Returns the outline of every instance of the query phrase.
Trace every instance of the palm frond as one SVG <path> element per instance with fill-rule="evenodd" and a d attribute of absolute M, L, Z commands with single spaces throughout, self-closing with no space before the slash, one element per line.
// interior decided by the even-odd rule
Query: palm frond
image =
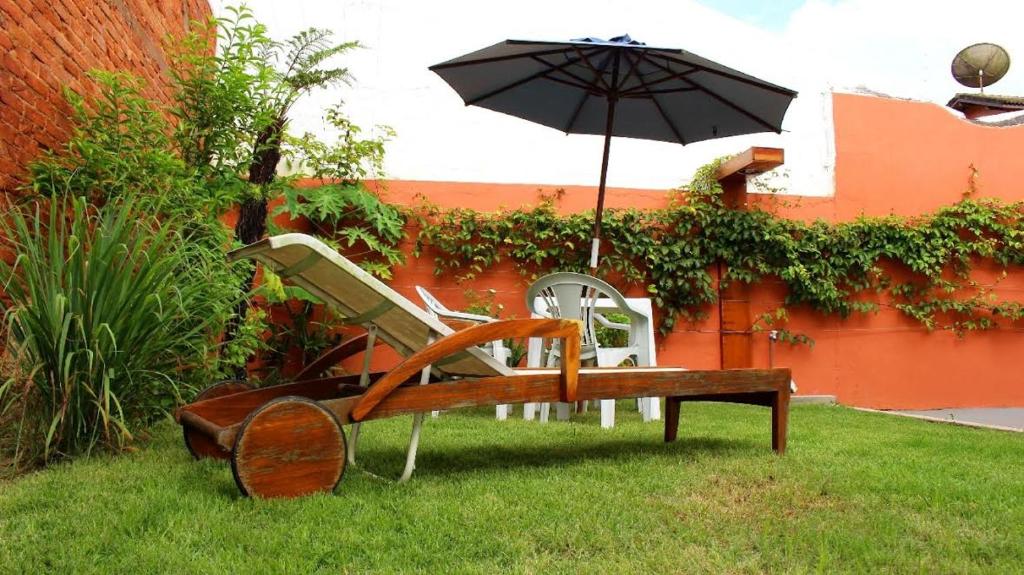
<path fill-rule="evenodd" d="M 347 68 L 339 68 L 319 69 L 323 64 L 333 57 L 361 46 L 356 42 L 332 43 L 333 32 L 325 29 L 311 28 L 298 33 L 284 43 L 289 48 L 284 60 L 283 80 L 298 92 L 303 92 L 318 87 L 322 87 L 341 82 L 348 83 L 351 78 Z"/>

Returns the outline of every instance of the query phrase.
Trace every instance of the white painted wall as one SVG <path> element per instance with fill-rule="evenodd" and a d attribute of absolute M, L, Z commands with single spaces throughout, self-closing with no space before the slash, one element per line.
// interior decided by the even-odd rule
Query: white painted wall
<path fill-rule="evenodd" d="M 876 0 L 842 0 L 832 3 L 811 0 L 793 17 L 787 30 L 779 34 L 760 30 L 690 0 L 521 0 L 501 2 L 450 0 L 250 0 L 249 4 L 275 37 L 283 38 L 310 26 L 332 28 L 340 40 L 358 40 L 367 47 L 343 59 L 356 78 L 356 85 L 307 96 L 295 109 L 292 130 L 323 132 L 321 110 L 342 99 L 349 114 L 364 127 L 385 123 L 395 129 L 398 137 L 388 146 L 386 171 L 392 179 L 596 185 L 600 165 L 601 137 L 571 135 L 487 110 L 464 107 L 460 99 L 428 66 L 509 38 L 560 40 L 586 36 L 609 37 L 626 33 L 651 45 L 682 48 L 800 92 L 785 120 L 783 134 L 759 134 L 698 143 L 686 146 L 619 138 L 613 140 L 609 186 L 665 189 L 683 184 L 697 167 L 716 157 L 741 151 L 753 145 L 785 147 L 787 177 L 773 179 L 772 186 L 803 195 L 823 196 L 833 194 L 834 143 L 829 83 L 857 84 L 856 74 L 872 77 L 877 70 L 856 60 L 858 42 L 870 43 L 874 34 L 906 41 L 889 29 L 901 29 L 911 37 L 921 32 L 905 23 L 875 20 L 875 26 L 864 26 L 865 10 L 847 5 L 870 5 L 885 14 L 911 14 Z M 951 39 L 943 36 L 942 49 L 972 35 L 961 25 Z M 910 59 L 938 58 L 946 67 L 954 52 L 911 55 Z M 950 96 L 956 89 L 946 72 L 945 82 L 932 82 Z M 829 43 L 830 33 L 845 39 L 840 51 Z M 211 0 L 216 14 L 221 12 L 223 0 Z M 903 79 L 912 72 L 905 69 L 895 77 Z M 836 53 L 851 60 L 835 60 Z"/>

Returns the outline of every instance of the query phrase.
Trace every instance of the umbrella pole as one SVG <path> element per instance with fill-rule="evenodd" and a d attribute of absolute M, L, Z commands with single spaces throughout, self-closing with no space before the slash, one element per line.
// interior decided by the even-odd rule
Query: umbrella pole
<path fill-rule="evenodd" d="M 617 96 L 608 95 L 608 110 L 606 122 L 606 130 L 604 143 L 597 204 L 590 262 L 590 267 L 595 270 L 598 265 L 598 255 L 600 244 L 600 236 L 606 187 L 606 181 L 614 119 Z"/>

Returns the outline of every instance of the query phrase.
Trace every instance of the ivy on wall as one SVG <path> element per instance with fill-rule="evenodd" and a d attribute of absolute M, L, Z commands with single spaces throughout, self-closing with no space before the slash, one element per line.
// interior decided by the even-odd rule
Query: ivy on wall
<path fill-rule="evenodd" d="M 1006 275 L 1010 268 L 1024 263 L 1024 204 L 971 198 L 970 190 L 960 202 L 916 218 L 867 217 L 836 224 L 819 221 L 808 223 L 779 217 L 770 209 L 733 210 L 724 205 L 721 186 L 714 177 L 721 160 L 699 169 L 685 195 L 674 193 L 667 208 L 655 210 L 607 210 L 602 225 L 604 251 L 597 274 L 621 283 L 642 284 L 663 313 L 662 332 L 669 333 L 678 321 L 703 318 L 718 296 L 711 269 L 717 261 L 727 266 L 722 282 L 738 281 L 750 284 L 773 279 L 784 283 L 788 292 L 781 307 L 757 319 L 755 329 L 775 326 L 788 341 L 809 342 L 807 337 L 784 330 L 788 307 L 801 306 L 840 317 L 877 311 L 881 305 L 891 306 L 930 329 L 949 329 L 961 336 L 969 331 L 989 329 L 1024 318 L 1021 303 L 999 300 L 991 287 L 974 282 L 970 272 L 982 261 L 993 262 Z M 559 270 L 587 272 L 593 213 L 560 215 L 556 211 L 557 194 L 546 196 L 537 207 L 484 213 L 462 208 L 444 209 L 425 203 L 413 211 L 419 225 L 414 254 L 433 256 L 437 273 L 467 280 L 506 260 L 527 277 Z"/>

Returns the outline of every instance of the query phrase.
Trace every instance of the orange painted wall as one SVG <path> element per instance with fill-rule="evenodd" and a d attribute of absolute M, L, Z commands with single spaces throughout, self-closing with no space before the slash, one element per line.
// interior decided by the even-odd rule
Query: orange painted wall
<path fill-rule="evenodd" d="M 970 177 L 976 168 L 975 197 L 996 197 L 1011 201 L 1024 200 L 1024 189 L 1019 183 L 1020 154 L 1024 147 L 1024 127 L 1000 128 L 976 125 L 958 118 L 937 105 L 857 95 L 837 94 L 833 100 L 836 141 L 836 195 L 828 200 L 805 201 L 801 207 L 788 211 L 788 215 L 803 218 L 819 217 L 831 221 L 848 221 L 860 215 L 883 216 L 889 214 L 909 216 L 930 212 L 961 199 L 970 186 Z M 1018 325 L 983 334 L 971 334 L 960 340 L 949 332 L 930 332 L 891 308 L 884 308 L 876 315 L 854 317 L 846 321 L 816 317 L 806 312 L 795 312 L 791 327 L 809 333 L 817 342 L 814 349 L 779 347 L 775 363 L 791 366 L 803 393 L 835 394 L 842 403 L 881 408 L 921 408 L 1024 405 L 1024 377 L 1013 361 L 1024 344 L 1024 334 Z M 997 292 L 1001 298 L 1024 301 L 1024 270 L 1017 270 L 999 284 Z M 781 298 L 769 289 L 758 289 L 754 312 L 774 307 Z M 995 271 L 982 269 L 974 276 L 981 284 L 992 285 Z M 756 345 L 754 361 L 766 362 L 767 346 Z"/>
<path fill-rule="evenodd" d="M 484 211 L 535 205 L 542 200 L 542 194 L 550 194 L 560 189 L 565 191 L 557 205 L 560 212 L 571 213 L 592 209 L 596 202 L 596 189 L 588 186 L 547 186 L 536 184 L 494 184 L 390 180 L 376 188 L 389 203 L 416 206 L 424 196 L 433 203 L 446 207 L 465 207 Z M 416 285 L 424 286 L 452 309 L 463 309 L 466 304 L 465 292 L 470 289 L 480 292 L 491 289 L 496 292 L 495 302 L 504 306 L 503 317 L 529 317 L 525 302 L 525 292 L 529 282 L 507 263 L 487 271 L 470 284 L 457 284 L 452 276 L 435 276 L 432 256 L 428 253 L 418 259 L 408 258 L 406 265 L 397 269 L 389 285 L 413 301 L 420 302 L 415 290 Z M 688 330 L 679 330 L 662 341 L 659 356 L 663 362 L 710 368 L 718 368 L 717 317 L 713 322 Z M 617 188 L 609 188 L 605 205 L 611 208 L 634 207 L 644 209 L 663 207 L 668 203 L 666 191 Z M 396 355 L 378 349 L 374 357 L 373 367 L 383 369 L 394 363 Z M 643 297 L 643 289 L 638 286 L 626 292 L 628 296 Z M 403 249 L 409 254 L 414 246 L 408 240 Z M 417 230 L 410 227 L 408 237 L 414 238 Z"/>
<path fill-rule="evenodd" d="M 967 189 L 972 164 L 978 171 L 977 196 L 1024 200 L 1024 190 L 1016 183 L 1020 150 L 1024 150 L 1024 127 L 1000 128 L 980 126 L 963 121 L 936 105 L 858 95 L 836 94 L 833 101 L 836 140 L 835 197 L 799 199 L 796 206 L 781 209 L 782 214 L 802 219 L 849 220 L 861 215 L 918 215 L 957 201 Z M 882 408 L 921 408 L 1024 405 L 1024 371 L 1012 362 L 1024 343 L 1024 333 L 1014 327 L 959 339 L 945 332 L 931 333 L 885 306 L 878 314 L 844 320 L 791 309 L 791 330 L 805 332 L 816 340 L 814 347 L 777 345 L 774 365 L 792 367 L 801 394 L 829 394 L 846 404 Z M 533 204 L 539 201 L 538 188 L 550 194 L 556 186 L 404 181 L 389 181 L 381 192 L 389 202 L 414 205 L 420 193 L 436 204 L 488 210 Z M 432 260 L 425 256 L 398 270 L 390 285 L 416 302 L 413 286 L 424 285 L 453 309 L 464 305 L 464 289 L 494 289 L 506 315 L 525 316 L 524 293 L 527 281 L 506 265 L 487 272 L 470 286 L 457 286 L 450 277 L 434 277 Z M 719 365 L 718 320 L 714 313 L 702 324 L 681 326 L 659 342 L 659 364 L 714 369 Z M 610 207 L 655 208 L 666 204 L 664 191 L 611 189 L 606 203 Z M 558 207 L 566 213 L 588 209 L 596 204 L 594 187 L 569 186 Z M 783 300 L 782 287 L 768 283 L 752 291 L 752 314 L 773 309 Z M 1007 298 L 1024 300 L 1024 269 L 1000 284 L 998 293 Z M 768 343 L 766 334 L 754 335 L 754 366 L 768 365 Z M 979 279 L 991 282 L 992 274 L 980 273 Z M 631 295 L 643 295 L 637 287 Z M 390 360 L 381 356 L 380 365 Z"/>

